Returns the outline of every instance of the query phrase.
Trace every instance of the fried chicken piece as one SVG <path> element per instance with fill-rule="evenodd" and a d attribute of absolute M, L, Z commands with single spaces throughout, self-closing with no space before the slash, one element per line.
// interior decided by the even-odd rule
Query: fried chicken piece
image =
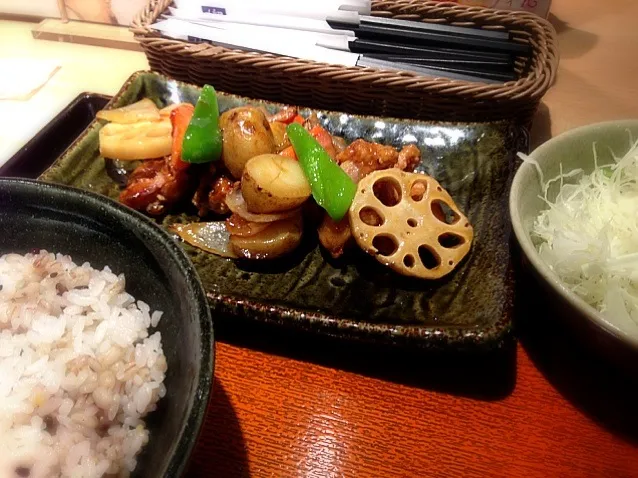
<path fill-rule="evenodd" d="M 127 184 L 143 179 L 147 178 L 151 178 L 156 175 L 159 170 L 161 170 L 164 165 L 166 159 L 154 159 L 152 160 L 147 160 L 143 162 L 129 174 Z"/>
<path fill-rule="evenodd" d="M 335 259 L 341 256 L 348 247 L 354 243 L 348 216 L 346 216 L 339 222 L 334 221 L 328 214 L 325 214 L 323 220 L 318 229 L 318 236 L 321 244 L 330 254 Z M 368 213 L 364 219 L 367 224 L 375 224 L 378 218 L 373 214 Z"/>
<path fill-rule="evenodd" d="M 319 120 L 318 116 L 313 112 L 305 120 L 303 125 L 305 129 L 309 131 L 313 128 L 317 126 L 321 126 L 321 122 Z"/>
<path fill-rule="evenodd" d="M 218 214 L 226 214 L 230 211 L 225 202 L 226 196 L 233 190 L 235 182 L 230 179 L 226 176 L 222 175 L 217 178 L 216 179 L 208 196 L 208 204 L 210 210 Z"/>
<path fill-rule="evenodd" d="M 126 188 L 121 193 L 119 199 L 122 203 L 134 209 L 146 212 L 151 215 L 161 215 L 172 205 L 181 199 L 190 187 L 190 179 L 185 169 L 177 170 L 173 168 L 169 157 L 162 159 L 144 161 L 129 177 Z"/>
<path fill-rule="evenodd" d="M 334 136 L 333 134 L 332 138 L 332 142 L 335 148 L 336 153 L 337 155 L 341 153 L 347 148 L 347 144 L 344 138 L 343 138 L 339 136 Z"/>
<path fill-rule="evenodd" d="M 416 167 L 421 161 L 421 154 L 419 149 L 413 144 L 410 144 L 403 147 L 399 152 L 398 159 L 397 163 L 395 167 L 404 171 L 413 172 Z"/>
<path fill-rule="evenodd" d="M 378 170 L 393 168 L 395 167 L 407 171 L 413 171 L 420 160 L 420 151 L 415 145 L 406 145 L 401 151 L 397 151 L 394 147 L 368 142 L 362 139 L 358 139 L 345 148 L 342 152 L 337 155 L 336 159 L 344 171 L 356 182 L 372 172 Z"/>
<path fill-rule="evenodd" d="M 170 120 L 172 124 L 172 131 L 173 141 L 171 154 L 161 159 L 146 160 L 135 169 L 128 179 L 126 187 L 121 193 L 119 197 L 120 202 L 134 209 L 146 212 L 151 215 L 160 215 L 166 212 L 171 206 L 179 201 L 192 189 L 192 179 L 190 173 L 190 164 L 181 160 L 181 149 L 183 137 L 193 113 L 193 106 L 189 104 L 182 104 L 170 111 Z"/>
<path fill-rule="evenodd" d="M 269 123 L 276 122 L 280 122 L 286 124 L 290 124 L 297 115 L 298 111 L 297 107 L 291 106 L 286 106 L 282 108 L 276 113 L 271 115 L 265 112 L 267 119 Z"/>
<path fill-rule="evenodd" d="M 209 170 L 203 175 L 193 198 L 192 203 L 197 207 L 199 216 L 202 217 L 211 212 L 222 215 L 230 212 L 225 202 L 226 195 L 232 191 L 234 183 L 227 175 L 223 174 L 216 176 L 217 170 L 215 164 L 211 164 Z"/>
<path fill-rule="evenodd" d="M 352 235 L 348 216 L 347 215 L 339 222 L 334 221 L 328 214 L 325 214 L 322 222 L 318 229 L 318 236 L 321 244 L 330 254 L 333 258 L 337 258 L 341 256 L 347 246 L 352 240 Z"/>
<path fill-rule="evenodd" d="M 197 188 L 191 202 L 197 208 L 199 217 L 203 217 L 209 212 L 208 195 L 211 190 L 211 184 L 213 183 L 217 169 L 214 163 L 211 163 L 209 168 L 201 177 Z"/>
<path fill-rule="evenodd" d="M 345 172 L 356 182 L 373 171 L 392 168 L 396 168 L 407 171 L 413 171 L 420 161 L 420 151 L 415 145 L 406 145 L 400 152 L 393 147 L 370 142 L 360 139 L 352 143 L 336 156 L 337 161 Z M 320 243 L 335 258 L 339 257 L 351 242 L 352 236 L 347 218 L 337 223 L 326 214 L 318 230 Z"/>

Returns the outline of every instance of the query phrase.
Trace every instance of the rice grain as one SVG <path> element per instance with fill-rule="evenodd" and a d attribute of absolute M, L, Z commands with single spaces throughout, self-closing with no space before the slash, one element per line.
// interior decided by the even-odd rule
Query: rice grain
<path fill-rule="evenodd" d="M 163 353 L 160 333 L 148 329 L 156 327 L 162 316 L 162 311 L 153 311 L 150 306 L 126 293 L 124 275 L 116 275 L 107 267 L 100 271 L 85 263 L 78 266 L 69 256 L 42 251 L 25 255 L 11 254 L 0 256 L 0 478 L 22 476 L 33 478 L 68 477 L 97 478 L 104 476 L 128 476 L 136 467 L 136 457 L 150 437 L 143 418 L 155 409 L 159 399 L 165 395 L 166 358 Z"/>

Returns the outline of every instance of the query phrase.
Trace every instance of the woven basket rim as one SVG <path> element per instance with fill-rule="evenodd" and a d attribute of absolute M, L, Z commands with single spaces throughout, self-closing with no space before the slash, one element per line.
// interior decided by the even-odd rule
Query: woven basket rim
<path fill-rule="evenodd" d="M 313 74 L 315 70 L 323 70 L 322 74 L 328 76 L 367 76 L 362 80 L 372 85 L 398 83 L 405 83 L 404 88 L 420 90 L 426 88 L 443 95 L 467 96 L 473 98 L 518 100 L 526 96 L 528 100 L 541 97 L 552 84 L 555 78 L 558 62 L 556 33 L 549 21 L 527 12 L 498 10 L 483 7 L 459 5 L 455 3 L 413 0 L 373 1 L 374 7 L 391 4 L 407 11 L 416 8 L 424 8 L 436 13 L 454 14 L 471 17 L 482 16 L 486 18 L 508 18 L 512 24 L 532 24 L 545 35 L 538 35 L 544 44 L 544 48 L 534 49 L 534 56 L 539 55 L 536 63 L 544 66 L 537 71 L 533 69 L 525 76 L 510 82 L 495 84 L 488 84 L 463 80 L 424 77 L 414 73 L 337 65 L 274 55 L 234 50 L 209 44 L 199 44 L 166 38 L 149 27 L 172 4 L 173 0 L 149 0 L 146 6 L 136 15 L 131 24 L 131 30 L 138 41 L 143 45 L 165 49 L 177 54 L 184 54 L 194 57 L 204 57 L 213 55 L 230 62 L 250 61 L 254 64 L 273 62 L 284 71 L 297 69 L 304 74 Z"/>

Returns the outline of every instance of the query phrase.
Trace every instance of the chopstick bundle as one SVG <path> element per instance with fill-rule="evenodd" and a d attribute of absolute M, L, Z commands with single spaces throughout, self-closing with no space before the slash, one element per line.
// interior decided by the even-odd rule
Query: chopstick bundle
<path fill-rule="evenodd" d="M 170 37 L 195 41 L 206 41 L 233 49 L 262 52 L 347 66 L 371 67 L 396 71 L 407 71 L 424 76 L 490 83 L 497 83 L 515 80 L 514 62 L 516 58 L 530 55 L 530 46 L 513 41 L 508 33 L 471 28 L 375 17 L 371 16 L 371 0 L 323 0 L 319 2 L 306 0 L 176 0 L 176 7 L 169 8 L 169 13 L 151 27 Z"/>

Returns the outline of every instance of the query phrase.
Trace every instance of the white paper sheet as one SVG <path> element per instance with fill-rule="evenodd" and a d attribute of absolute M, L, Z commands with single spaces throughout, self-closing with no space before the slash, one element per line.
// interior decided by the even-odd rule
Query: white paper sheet
<path fill-rule="evenodd" d="M 0 58 L 0 166 L 4 163 L 49 121 L 69 101 L 65 98 L 57 97 L 51 98 L 37 94 L 52 79 L 61 67 L 60 61 L 46 59 Z"/>
<path fill-rule="evenodd" d="M 0 100 L 29 100 L 43 86 L 50 80 L 61 67 L 59 63 L 53 60 L 41 60 L 17 58 L 0 58 Z"/>

